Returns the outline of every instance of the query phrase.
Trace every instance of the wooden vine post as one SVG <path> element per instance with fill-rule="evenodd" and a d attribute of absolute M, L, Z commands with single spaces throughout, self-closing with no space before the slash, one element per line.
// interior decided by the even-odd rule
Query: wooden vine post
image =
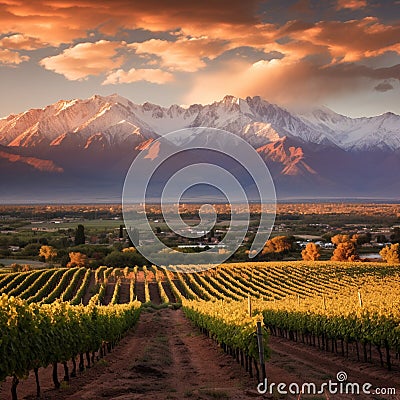
<path fill-rule="evenodd" d="M 266 373 L 264 355 L 264 350 L 263 335 L 262 326 L 260 321 L 258 321 L 257 324 L 257 340 L 258 344 L 259 358 L 261 373 L 261 382 L 265 382 L 266 377 Z"/>
<path fill-rule="evenodd" d="M 251 318 L 252 314 L 252 306 L 251 297 L 252 296 L 248 295 L 248 314 Z"/>
<path fill-rule="evenodd" d="M 362 308 L 363 306 L 362 298 L 361 293 L 360 291 L 356 292 L 358 293 L 359 307 Z"/>

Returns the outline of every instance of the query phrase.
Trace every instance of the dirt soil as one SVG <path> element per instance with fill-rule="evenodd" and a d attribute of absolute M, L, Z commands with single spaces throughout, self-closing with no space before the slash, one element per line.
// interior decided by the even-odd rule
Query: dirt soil
<path fill-rule="evenodd" d="M 367 363 L 360 362 L 356 360 L 347 359 L 339 355 L 323 351 L 301 343 L 293 342 L 283 338 L 270 337 L 269 339 L 269 346 L 271 350 L 271 356 L 270 360 L 267 364 L 267 372 L 268 380 L 275 383 L 282 382 L 288 384 L 295 382 L 301 385 L 306 382 L 314 382 L 319 385 L 331 379 L 336 382 L 336 377 L 339 372 L 345 372 L 348 378 L 347 382 L 358 383 L 361 389 L 363 384 L 367 383 L 371 383 L 372 387 L 371 391 L 376 388 L 395 388 L 397 395 L 377 395 L 373 394 L 367 395 L 338 395 L 326 394 L 319 397 L 315 397 L 302 395 L 301 399 L 353 399 L 357 400 L 361 399 L 378 400 L 389 399 L 400 400 L 400 371 L 389 371 L 383 367 Z"/>
<path fill-rule="evenodd" d="M 231 357 L 224 354 L 220 348 L 209 339 L 196 330 L 184 316 L 181 310 L 164 309 L 156 311 L 143 312 L 137 327 L 126 336 L 115 349 L 91 368 L 71 379 L 69 385 L 62 384 L 63 388 L 59 390 L 52 389 L 51 371 L 49 368 L 39 371 L 43 394 L 41 398 L 51 400 L 85 400 L 112 399 L 117 400 L 140 399 L 152 400 L 173 399 L 225 399 L 244 400 L 254 398 L 246 394 L 247 390 L 256 388 L 256 381 L 251 381 L 243 370 Z M 34 399 L 35 389 L 34 377 L 32 373 L 27 380 L 19 382 L 18 391 L 19 399 Z M 10 380 L 8 380 L 0 393 L 1 400 L 10 398 Z M 59 365 L 59 380 L 63 378 L 63 368 Z"/>
<path fill-rule="evenodd" d="M 69 384 L 63 383 L 60 390 L 52 389 L 51 369 L 47 368 L 39 371 L 44 400 L 94 400 L 102 399 L 125 400 L 137 399 L 156 400 L 183 400 L 187 399 L 204 400 L 219 399 L 248 400 L 253 398 L 266 399 L 357 399 L 400 399 L 393 396 L 353 396 L 325 395 L 317 397 L 295 396 L 282 396 L 275 392 L 273 395 L 257 395 L 257 381 L 249 377 L 244 370 L 233 358 L 223 353 L 217 345 L 198 331 L 184 316 L 182 310 L 163 309 L 157 311 L 151 309 L 142 313 L 138 326 L 127 335 L 114 350 L 92 367 L 71 380 Z M 304 345 L 272 337 L 270 341 L 272 352 L 271 358 L 267 365 L 267 374 L 269 382 L 301 383 L 312 382 L 321 383 L 336 377 L 337 372 L 344 371 L 348 374 L 349 381 L 362 383 L 369 382 L 380 387 L 398 387 L 400 380 L 399 373 L 390 373 L 379 367 L 348 360 Z M 35 385 L 33 373 L 28 379 L 21 381 L 18 387 L 19 399 L 35 399 Z M 7 380 L 0 392 L 0 399 L 10 399 L 10 380 Z M 59 380 L 63 377 L 62 365 L 59 365 Z"/>
<path fill-rule="evenodd" d="M 93 294 L 92 291 L 95 286 L 95 274 L 92 270 L 90 277 L 89 283 L 86 291 L 83 297 L 82 302 L 84 305 L 88 305 L 89 301 Z"/>

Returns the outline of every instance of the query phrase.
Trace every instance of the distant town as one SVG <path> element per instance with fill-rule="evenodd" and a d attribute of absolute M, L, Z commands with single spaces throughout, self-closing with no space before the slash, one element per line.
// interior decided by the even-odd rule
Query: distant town
<path fill-rule="evenodd" d="M 140 244 L 146 241 L 134 227 L 130 227 L 130 237 L 124 224 L 121 205 L 110 204 L 88 205 L 0 206 L 0 263 L 5 267 L 15 264 L 27 264 L 65 266 L 71 261 L 70 253 L 78 253 L 83 255 L 85 265 L 96 269 L 99 265 L 120 266 L 134 264 L 147 264 L 146 260 L 136 251 L 132 242 L 132 235 L 136 235 Z M 381 259 L 379 252 L 384 248 L 400 241 L 400 204 L 304 203 L 288 203 L 277 205 L 276 217 L 271 234 L 271 240 L 282 240 L 286 243 L 281 251 L 264 251 L 257 256 L 256 260 L 294 260 L 302 258 L 302 253 L 309 243 L 313 243 L 319 248 L 319 260 L 327 260 L 331 258 L 336 246 L 331 239 L 337 235 L 346 235 L 354 241 L 358 259 L 375 261 Z M 191 233 L 192 238 L 172 231 L 165 221 L 159 205 L 146 206 L 146 214 L 152 228 L 157 237 L 170 247 L 182 252 L 198 252 L 211 248 L 223 248 L 222 240 L 229 229 L 231 212 L 247 213 L 247 206 L 220 204 L 213 205 L 217 216 L 215 227 L 209 232 L 196 228 L 200 220 L 198 204 L 180 204 L 178 208 L 181 216 L 187 225 L 187 231 Z M 250 204 L 250 224 L 243 243 L 229 261 L 243 261 L 248 260 L 250 245 L 258 227 L 261 209 L 260 205 Z M 43 245 L 54 249 L 51 257 L 40 256 Z M 77 239 L 78 226 L 81 231 L 81 237 Z M 270 204 L 267 209 L 272 210 Z"/>

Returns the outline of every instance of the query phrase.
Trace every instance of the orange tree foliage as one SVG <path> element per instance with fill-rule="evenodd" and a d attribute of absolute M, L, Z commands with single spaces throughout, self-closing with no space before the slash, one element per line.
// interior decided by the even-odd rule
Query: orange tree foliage
<path fill-rule="evenodd" d="M 86 267 L 88 263 L 87 255 L 84 254 L 79 252 L 70 252 L 69 255 L 70 261 L 67 265 L 68 268 L 73 267 Z"/>
<path fill-rule="evenodd" d="M 351 237 L 348 235 L 343 235 L 339 234 L 331 238 L 332 243 L 336 245 L 336 247 L 331 258 L 332 261 L 354 261 L 358 259 L 358 257 L 356 245 L 358 237 L 356 234 Z"/>
<path fill-rule="evenodd" d="M 12 272 L 26 272 L 31 270 L 31 268 L 29 264 L 25 264 L 21 265 L 21 264 L 14 263 L 10 265 L 10 268 Z"/>
<path fill-rule="evenodd" d="M 308 261 L 317 261 L 320 257 L 321 256 L 320 251 L 320 246 L 319 246 L 312 242 L 311 242 L 306 245 L 306 247 L 301 252 L 303 260 Z"/>
<path fill-rule="evenodd" d="M 44 257 L 46 261 L 52 260 L 53 259 L 57 256 L 57 252 L 55 248 L 51 246 L 46 245 L 42 245 L 39 252 L 39 256 Z"/>
<path fill-rule="evenodd" d="M 273 238 L 268 240 L 265 245 L 263 249 L 262 254 L 273 253 L 282 253 L 282 252 L 290 250 L 292 246 L 291 242 L 287 236 L 277 236 Z"/>
<path fill-rule="evenodd" d="M 400 246 L 398 242 L 394 244 L 389 245 L 391 246 L 387 246 L 381 250 L 379 254 L 381 255 L 382 259 L 386 261 L 387 263 L 396 264 L 400 263 Z"/>

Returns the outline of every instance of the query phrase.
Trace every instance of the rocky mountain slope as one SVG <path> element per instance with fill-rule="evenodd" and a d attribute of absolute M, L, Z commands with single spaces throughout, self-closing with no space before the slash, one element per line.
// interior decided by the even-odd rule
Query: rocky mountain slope
<path fill-rule="evenodd" d="M 400 165 L 400 116 L 390 113 L 368 118 L 349 118 L 322 107 L 300 115 L 289 111 L 256 96 L 244 99 L 226 96 L 220 101 L 207 105 L 194 104 L 188 107 L 175 106 L 165 107 L 149 103 L 138 105 L 118 95 L 104 96 L 96 95 L 88 99 L 57 102 L 42 109 L 35 109 L 0 119 L 0 165 L 2 173 L 1 188 L 3 201 L 51 196 L 55 193 L 65 199 L 76 196 L 79 191 L 90 201 L 100 198 L 119 198 L 125 174 L 134 157 L 141 151 L 146 151 L 148 144 L 159 136 L 171 131 L 191 127 L 207 127 L 223 129 L 238 135 L 252 145 L 270 168 L 280 197 L 400 197 L 400 187 L 397 176 Z"/>

